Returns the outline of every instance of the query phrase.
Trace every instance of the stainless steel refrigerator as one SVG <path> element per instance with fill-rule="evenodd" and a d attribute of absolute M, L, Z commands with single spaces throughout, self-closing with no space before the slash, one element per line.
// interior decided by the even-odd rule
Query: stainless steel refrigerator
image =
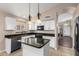
<path fill-rule="evenodd" d="M 76 19 L 75 29 L 74 33 L 75 31 L 75 55 L 78 56 L 79 56 L 79 15 Z"/>

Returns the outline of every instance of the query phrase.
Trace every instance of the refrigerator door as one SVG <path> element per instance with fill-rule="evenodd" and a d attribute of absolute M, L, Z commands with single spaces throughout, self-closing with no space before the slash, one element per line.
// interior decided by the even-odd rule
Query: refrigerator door
<path fill-rule="evenodd" d="M 76 20 L 75 31 L 75 43 L 76 55 L 78 55 L 79 57 L 79 16 Z"/>

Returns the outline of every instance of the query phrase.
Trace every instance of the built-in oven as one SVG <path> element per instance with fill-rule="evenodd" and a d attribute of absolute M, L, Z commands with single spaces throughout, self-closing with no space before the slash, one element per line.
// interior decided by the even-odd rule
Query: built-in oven
<path fill-rule="evenodd" d="M 44 26 L 42 24 L 41 26 L 37 26 L 37 30 L 44 30 Z"/>

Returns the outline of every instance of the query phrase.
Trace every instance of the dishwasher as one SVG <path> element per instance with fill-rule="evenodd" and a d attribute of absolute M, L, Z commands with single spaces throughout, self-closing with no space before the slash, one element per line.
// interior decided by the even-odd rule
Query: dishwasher
<path fill-rule="evenodd" d="M 13 36 L 11 42 L 11 52 L 15 51 L 21 48 L 21 42 L 18 42 L 18 40 L 21 40 L 21 36 Z"/>
<path fill-rule="evenodd" d="M 5 51 L 9 54 L 21 48 L 21 42 L 18 42 L 18 40 L 21 40 L 21 35 L 11 35 L 13 36 L 5 37 Z"/>

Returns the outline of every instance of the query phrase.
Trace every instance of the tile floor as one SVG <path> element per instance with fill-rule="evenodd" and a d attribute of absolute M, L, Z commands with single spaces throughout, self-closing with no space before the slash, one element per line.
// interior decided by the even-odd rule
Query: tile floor
<path fill-rule="evenodd" d="M 52 48 L 49 49 L 49 56 L 74 56 L 75 54 L 75 50 L 74 50 L 70 48 L 62 47 L 60 47 L 56 50 Z M 20 49 L 10 54 L 5 53 L 7 52 L 0 53 L 0 56 L 22 56 L 22 49 Z"/>
<path fill-rule="evenodd" d="M 64 47 L 60 47 L 56 50 L 55 50 L 51 48 L 50 47 L 49 54 L 51 56 L 74 56 L 75 54 L 75 50 L 71 48 Z"/>

